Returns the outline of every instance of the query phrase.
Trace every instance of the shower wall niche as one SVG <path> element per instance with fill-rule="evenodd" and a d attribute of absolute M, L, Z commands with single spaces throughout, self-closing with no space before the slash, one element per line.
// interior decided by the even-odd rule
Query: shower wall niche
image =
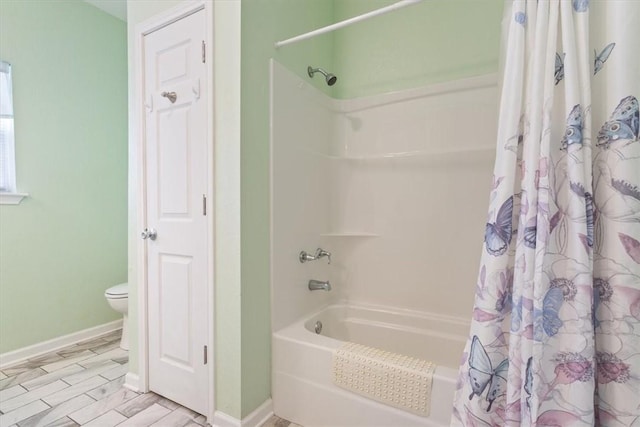
<path fill-rule="evenodd" d="M 485 76 L 392 93 L 348 100 L 331 99 L 277 63 L 272 61 L 272 116 L 271 120 L 272 188 L 271 272 L 273 329 L 277 330 L 329 303 L 342 300 L 454 316 L 467 321 L 472 305 L 486 218 L 495 152 L 498 94 L 495 76 Z M 325 260 L 300 264 L 297 255 L 300 250 L 312 250 L 320 246 L 334 254 L 330 266 Z M 307 280 L 312 279 L 331 280 L 332 292 L 308 291 Z"/>

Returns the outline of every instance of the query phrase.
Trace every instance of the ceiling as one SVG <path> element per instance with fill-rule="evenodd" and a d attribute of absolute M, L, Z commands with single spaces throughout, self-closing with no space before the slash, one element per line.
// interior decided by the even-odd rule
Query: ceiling
<path fill-rule="evenodd" d="M 127 9 L 126 0 L 83 0 L 90 4 L 123 21 L 127 22 Z"/>

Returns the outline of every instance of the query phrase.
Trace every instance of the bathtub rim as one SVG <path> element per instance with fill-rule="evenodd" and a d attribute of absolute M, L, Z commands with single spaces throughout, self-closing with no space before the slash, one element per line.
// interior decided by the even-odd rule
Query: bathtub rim
<path fill-rule="evenodd" d="M 312 332 L 307 326 L 315 318 L 331 308 L 342 309 L 350 309 L 376 311 L 387 314 L 408 316 L 433 321 L 451 322 L 468 330 L 471 322 L 457 317 L 394 307 L 363 303 L 349 303 L 346 299 L 338 302 L 326 304 L 321 308 L 296 320 L 292 323 L 272 333 L 272 340 L 279 339 L 295 342 L 320 350 L 334 351 L 341 347 L 346 341 L 341 340 Z M 449 382 L 455 382 L 458 375 L 458 369 L 447 366 L 436 364 L 434 376 L 441 380 Z M 459 336 L 462 340 L 467 341 L 467 336 Z M 463 351 L 458 355 L 462 357 Z"/>

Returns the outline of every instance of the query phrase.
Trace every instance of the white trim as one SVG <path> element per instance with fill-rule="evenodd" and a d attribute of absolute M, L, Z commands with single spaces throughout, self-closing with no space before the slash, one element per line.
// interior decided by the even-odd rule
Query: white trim
<path fill-rule="evenodd" d="M 133 391 L 136 392 L 140 392 L 140 380 L 139 375 L 132 372 L 128 372 L 125 376 L 125 380 L 123 386 L 123 387 Z"/>
<path fill-rule="evenodd" d="M 128 107 L 133 111 L 132 130 L 134 140 L 130 142 L 136 152 L 137 164 L 135 180 L 132 184 L 136 187 L 137 201 L 137 209 L 136 228 L 132 232 L 136 240 L 139 232 L 145 228 L 146 208 L 145 178 L 144 177 L 146 169 L 144 143 L 145 137 L 143 97 L 144 88 L 143 71 L 144 67 L 143 42 L 147 24 L 143 22 L 135 27 L 134 54 L 132 62 L 134 67 L 134 103 Z M 144 393 L 149 391 L 147 366 L 148 362 L 147 331 L 147 299 L 146 276 L 146 245 L 137 242 L 136 246 L 137 262 L 137 275 L 136 279 L 137 293 L 137 336 L 138 364 L 137 385 L 138 391 Z"/>
<path fill-rule="evenodd" d="M 135 25 L 135 34 L 138 41 L 142 42 L 142 38 L 140 38 L 169 25 L 200 10 L 205 9 L 208 4 L 205 0 L 185 0 L 185 1 L 150 18 Z M 142 77 L 140 74 L 135 77 Z"/>
<path fill-rule="evenodd" d="M 233 417 L 221 411 L 216 411 L 212 420 L 213 427 L 257 427 L 261 426 L 270 418 L 274 415 L 272 399 L 270 397 L 262 404 L 248 415 L 241 420 Z"/>
<path fill-rule="evenodd" d="M 281 41 L 275 43 L 276 48 L 301 41 L 342 28 L 353 24 L 359 22 L 378 16 L 409 6 L 419 3 L 424 0 L 400 0 L 400 1 L 384 7 L 356 16 L 318 29 Z"/>
<path fill-rule="evenodd" d="M 219 293 L 224 296 L 214 305 L 219 308 L 234 301 L 238 294 L 231 289 L 241 290 L 241 228 L 240 224 L 241 200 L 240 170 L 241 160 L 241 125 L 240 121 L 241 91 L 241 0 L 214 1 L 215 13 L 214 29 L 216 34 L 212 37 L 213 86 L 215 97 L 210 98 L 214 105 L 211 112 L 215 148 L 214 155 L 215 167 L 211 169 L 215 192 L 211 200 L 215 202 L 214 252 L 212 257 L 215 267 L 214 276 L 216 283 L 224 284 L 224 290 Z M 232 368 L 240 361 L 240 353 L 233 350 L 235 343 L 240 343 L 240 332 L 239 323 L 231 322 L 230 329 L 223 325 L 228 322 L 228 317 L 233 314 L 223 309 L 212 313 L 212 319 L 217 319 L 217 332 L 223 335 L 222 339 L 232 347 L 213 352 L 215 362 L 211 365 L 219 374 Z M 218 402 L 225 407 L 239 407 L 241 402 L 232 397 L 219 394 Z M 224 391 L 228 387 L 235 387 L 230 383 L 236 379 L 228 377 L 224 379 L 216 380 L 216 389 Z M 217 335 L 214 342 L 219 343 L 221 338 Z M 227 302 L 222 298 L 232 298 Z M 236 357 L 230 358 L 233 353 Z"/>
<path fill-rule="evenodd" d="M 214 129 L 215 105 L 214 98 L 215 90 L 214 55 L 215 27 L 215 8 L 219 7 L 215 4 L 205 7 L 205 48 L 206 66 L 208 79 L 207 84 L 207 113 L 209 118 L 207 122 L 207 134 L 209 142 L 207 149 L 208 155 L 208 161 L 207 165 L 208 177 L 206 211 L 211 213 L 207 231 L 207 247 L 208 259 L 207 263 L 208 291 L 209 306 L 207 320 L 209 327 L 209 333 L 207 338 L 209 343 L 208 352 L 209 398 L 210 402 L 208 414 L 204 414 L 208 420 L 212 420 L 215 412 L 216 401 L 215 372 L 215 353 L 216 349 L 215 330 L 215 262 L 216 258 L 215 237 L 216 230 L 215 201 L 215 189 L 216 185 L 215 174 L 215 159 L 216 141 Z"/>
<path fill-rule="evenodd" d="M 28 197 L 28 194 L 24 193 L 14 193 L 0 192 L 0 205 L 19 205 L 23 198 Z"/>
<path fill-rule="evenodd" d="M 15 350 L 0 354 L 0 370 L 23 362 L 29 359 L 87 340 L 101 336 L 122 328 L 122 318 L 108 323 L 79 331 Z"/>
<path fill-rule="evenodd" d="M 207 76 L 208 116 L 213 118 L 214 94 L 214 82 L 213 75 L 214 57 L 213 40 L 215 40 L 213 27 L 215 2 L 204 0 L 187 0 L 136 25 L 134 33 L 134 56 L 132 61 L 134 68 L 134 104 L 129 107 L 133 110 L 132 135 L 137 158 L 137 169 L 133 184 L 137 191 L 137 208 L 136 229 L 131 232 L 136 236 L 146 225 L 146 189 L 145 185 L 146 165 L 145 144 L 144 79 L 144 37 L 153 32 L 185 17 L 204 9 L 205 13 L 205 45 L 207 61 Z M 138 339 L 136 344 L 138 349 L 138 374 L 129 373 L 126 378 L 127 388 L 141 392 L 149 392 L 148 351 L 148 313 L 147 300 L 148 296 L 147 281 L 146 245 L 138 243 L 136 252 L 137 262 L 137 305 Z M 214 188 L 210 184 L 207 190 L 208 210 L 211 214 L 207 232 L 208 250 L 208 318 L 209 332 L 208 337 L 209 359 L 209 399 L 210 403 L 208 413 L 204 414 L 208 419 L 212 419 L 215 412 L 215 368 L 213 363 L 215 351 L 214 297 L 215 293 L 214 282 L 214 233 L 215 229 Z M 213 171 L 215 145 L 213 129 L 213 119 L 208 119 L 207 127 L 209 182 L 213 182 Z"/>
<path fill-rule="evenodd" d="M 241 424 L 242 427 L 257 427 L 261 426 L 270 418 L 274 415 L 273 408 L 273 403 L 271 397 L 248 415 L 242 419 Z"/>
<path fill-rule="evenodd" d="M 212 419 L 212 427 L 241 427 L 242 425 L 241 420 L 235 418 L 221 411 L 215 411 L 214 415 Z"/>

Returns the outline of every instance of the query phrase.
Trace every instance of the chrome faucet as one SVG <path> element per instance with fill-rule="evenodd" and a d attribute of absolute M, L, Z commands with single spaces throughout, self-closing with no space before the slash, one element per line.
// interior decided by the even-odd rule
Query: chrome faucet
<path fill-rule="evenodd" d="M 329 265 L 331 262 L 331 253 L 322 249 L 323 248 L 318 248 L 313 256 L 305 251 L 301 251 L 299 255 L 299 261 L 302 263 L 319 259 L 323 257 L 327 257 Z"/>
<path fill-rule="evenodd" d="M 310 281 L 309 279 L 308 287 L 310 291 L 319 290 L 329 291 L 331 290 L 331 286 L 329 281 L 322 281 L 311 279 Z"/>
<path fill-rule="evenodd" d="M 327 257 L 328 261 L 328 264 L 331 264 L 331 253 L 322 249 L 323 248 L 319 248 L 316 250 L 315 257 L 317 259 L 319 259 L 323 257 Z"/>

